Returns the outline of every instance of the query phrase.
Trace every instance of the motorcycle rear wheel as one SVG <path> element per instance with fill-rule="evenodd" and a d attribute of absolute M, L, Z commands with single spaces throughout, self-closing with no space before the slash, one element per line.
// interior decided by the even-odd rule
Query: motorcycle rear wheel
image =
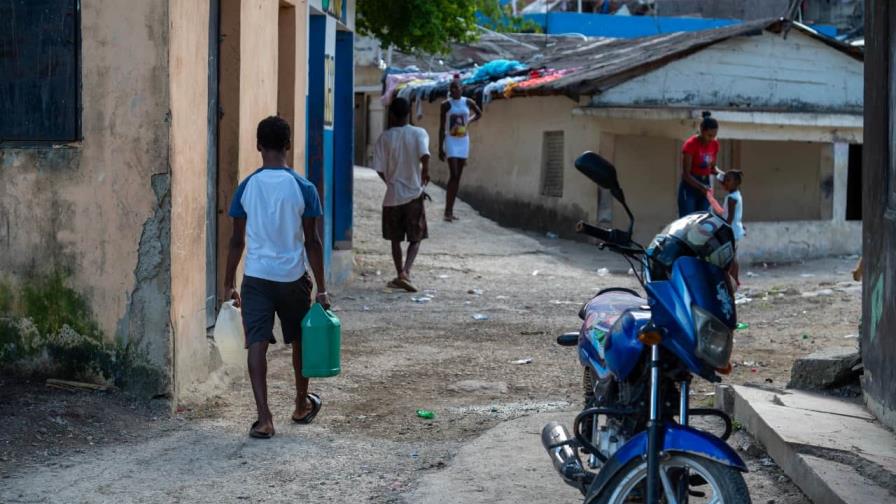
<path fill-rule="evenodd" d="M 674 492 L 673 483 L 667 473 L 670 469 L 679 470 L 686 469 L 692 475 L 700 475 L 708 484 L 690 488 L 707 494 L 703 497 L 692 496 L 687 500 L 688 504 L 751 504 L 749 492 L 741 472 L 734 468 L 710 460 L 682 454 L 672 456 L 661 462 L 661 475 L 662 485 L 660 502 L 666 503 L 673 502 L 668 496 Z M 643 502 L 644 484 L 647 471 L 646 462 L 638 459 L 628 465 L 610 480 L 600 495 L 589 497 L 584 501 L 588 504 L 619 504 Z"/>

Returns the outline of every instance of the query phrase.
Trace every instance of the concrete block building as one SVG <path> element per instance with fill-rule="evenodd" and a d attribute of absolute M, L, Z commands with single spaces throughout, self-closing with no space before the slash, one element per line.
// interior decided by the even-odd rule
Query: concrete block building
<path fill-rule="evenodd" d="M 325 205 L 324 236 L 328 274 L 336 284 L 347 279 L 351 266 L 351 160 L 339 154 L 352 152 L 352 55 L 354 0 L 335 0 L 12 0 L 0 3 L 0 235 L 0 277 L 15 288 L 48 271 L 66 271 L 68 286 L 85 297 L 105 338 L 128 343 L 158 369 L 162 378 L 139 393 L 183 399 L 212 373 L 217 358 L 209 336 L 222 295 L 223 270 L 230 224 L 225 212 L 239 179 L 252 172 L 260 163 L 255 141 L 255 125 L 264 117 L 277 113 L 293 123 L 293 167 L 317 185 Z"/>
<path fill-rule="evenodd" d="M 744 218 L 749 234 L 738 253 L 747 261 L 789 261 L 815 256 L 858 253 L 861 246 L 861 169 L 863 134 L 863 56 L 859 49 L 839 43 L 800 24 L 773 20 L 759 20 L 711 30 L 675 33 L 635 39 L 609 39 L 531 35 L 485 36 L 477 43 L 458 47 L 442 60 L 445 66 L 480 63 L 500 58 L 519 59 L 530 66 L 569 70 L 563 77 L 516 92 L 518 88 L 492 97 L 482 120 L 470 126 L 471 154 L 459 194 L 480 211 L 504 224 L 571 235 L 574 222 L 582 218 L 621 226 L 627 222 L 621 208 L 574 169 L 573 160 L 585 150 L 598 152 L 616 164 L 630 206 L 637 217 L 636 238 L 646 242 L 677 215 L 676 197 L 680 174 L 681 143 L 697 131 L 702 111 L 710 110 L 720 123 L 720 168 L 744 170 Z M 422 101 L 423 116 L 415 121 L 429 131 L 436 152 L 440 100 Z M 447 181 L 447 165 L 435 161 L 432 172 L 436 181 Z M 430 59 L 408 58 L 395 60 L 427 70 Z"/>

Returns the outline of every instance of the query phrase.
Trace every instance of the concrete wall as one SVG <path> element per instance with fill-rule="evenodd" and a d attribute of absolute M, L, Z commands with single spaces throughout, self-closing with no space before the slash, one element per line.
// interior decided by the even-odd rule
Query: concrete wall
<path fill-rule="evenodd" d="M 643 243 L 648 242 L 669 222 L 677 215 L 677 190 L 681 172 L 676 165 L 681 142 L 671 138 L 643 136 L 621 135 L 615 137 L 615 155 L 613 161 L 618 169 L 619 181 L 625 192 L 627 202 L 636 219 L 635 235 L 637 240 Z M 625 229 L 628 225 L 628 219 L 621 205 L 614 203 L 613 212 L 613 226 Z"/>
<path fill-rule="evenodd" d="M 821 218 L 822 182 L 821 177 L 823 144 L 804 142 L 740 141 L 740 164 L 744 174 L 742 193 L 744 197 L 744 222 L 770 221 L 817 220 Z M 830 217 L 830 202 L 826 212 Z"/>
<path fill-rule="evenodd" d="M 0 149 L 0 215 L 0 269 L 22 283 L 34 274 L 60 268 L 71 271 L 71 286 L 86 296 L 106 337 L 131 342 L 157 366 L 166 370 L 171 359 L 169 317 L 169 266 L 168 261 L 170 174 L 168 162 L 169 123 L 168 38 L 168 0 L 124 2 L 110 0 L 81 0 L 82 141 L 65 146 L 22 149 Z M 165 391 L 166 383 L 150 393 Z"/>
<path fill-rule="evenodd" d="M 584 150 L 598 150 L 600 139 L 596 123 L 583 117 L 575 119 L 570 112 L 579 104 L 565 97 L 541 97 L 516 100 L 498 100 L 488 106 L 481 121 L 470 126 L 471 156 L 463 175 L 460 195 L 484 214 L 504 224 L 570 235 L 574 224 L 578 219 L 597 218 L 597 187 L 573 168 L 573 161 Z M 542 136 L 544 131 L 564 131 L 563 196 L 559 198 L 541 195 Z M 430 147 L 433 157 L 431 172 L 435 181 L 444 184 L 448 177 L 447 164 L 438 160 L 439 102 L 424 105 L 424 118 L 416 123 L 427 129 L 430 136 Z"/>
<path fill-rule="evenodd" d="M 206 334 L 206 245 L 207 165 L 208 55 L 209 41 L 208 24 L 209 6 L 207 2 L 196 2 L 192 0 L 170 0 L 169 83 L 170 91 L 171 242 L 170 247 L 171 273 L 171 320 L 174 337 L 174 397 L 182 397 L 187 389 L 204 380 L 209 375 L 209 346 Z"/>
<path fill-rule="evenodd" d="M 712 107 L 724 104 L 729 107 L 798 111 L 824 110 L 857 113 L 863 108 L 863 66 L 862 62 L 796 31 L 791 31 L 786 39 L 766 31 L 760 36 L 733 38 L 714 45 L 608 90 L 594 99 L 595 105 L 685 107 Z"/>
<path fill-rule="evenodd" d="M 677 190 L 680 174 L 680 143 L 697 129 L 698 119 L 593 117 L 579 112 L 578 105 L 566 97 L 537 97 L 493 101 L 486 109 L 483 119 L 471 127 L 471 156 L 461 184 L 460 196 L 471 202 L 478 211 L 504 224 L 571 236 L 571 225 L 578 219 L 598 220 L 598 189 L 574 169 L 573 160 L 586 149 L 599 152 L 615 164 L 628 201 L 636 217 L 636 238 L 646 243 L 677 215 Z M 741 246 L 745 260 L 792 260 L 810 256 L 857 253 L 860 223 L 846 223 L 836 204 L 834 179 L 842 179 L 847 167 L 842 156 L 835 156 L 832 140 L 838 136 L 824 125 L 758 126 L 752 131 L 744 124 L 721 123 L 722 148 L 720 163 L 724 169 L 738 167 L 744 170 L 745 221 L 749 229 L 749 240 Z M 564 191 L 562 199 L 541 195 L 543 131 L 564 130 Z M 447 181 L 447 165 L 437 160 L 438 103 L 425 104 L 423 118 L 414 121 L 430 133 L 433 177 L 439 184 Z M 620 205 L 612 202 L 600 215 L 618 227 L 629 224 Z M 729 129 L 748 140 L 728 139 Z M 827 139 L 829 143 L 807 142 L 802 138 Z M 371 122 L 377 117 L 371 110 Z M 861 137 L 861 131 L 850 135 Z"/>
<path fill-rule="evenodd" d="M 279 10 L 278 2 L 270 0 L 241 0 L 240 21 L 241 25 L 239 74 L 240 78 L 239 122 L 239 147 L 238 168 L 241 179 L 250 174 L 261 165 L 260 155 L 256 148 L 256 131 L 258 123 L 263 118 L 277 113 L 278 85 L 278 35 L 277 31 Z"/>

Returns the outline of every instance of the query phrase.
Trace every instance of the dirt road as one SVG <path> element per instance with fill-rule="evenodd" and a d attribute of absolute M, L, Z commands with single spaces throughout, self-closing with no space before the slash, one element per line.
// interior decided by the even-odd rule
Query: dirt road
<path fill-rule="evenodd" d="M 379 238 L 379 206 L 384 188 L 370 170 L 356 172 L 355 223 L 356 281 L 335 294 L 335 308 L 343 322 L 343 375 L 314 382 L 311 388 L 322 395 L 325 407 L 312 426 L 288 424 L 293 399 L 288 352 L 279 346 L 270 354 L 271 398 L 278 435 L 271 441 L 250 440 L 246 434 L 255 412 L 248 386 L 240 380 L 225 392 L 169 418 L 146 406 L 138 407 L 115 395 L 53 393 L 17 380 L 5 380 L 0 419 L 6 427 L 0 436 L 0 502 L 453 502 L 436 480 L 470 461 L 472 447 L 496 445 L 494 439 L 509 439 L 506 421 L 552 411 L 562 418 L 581 404 L 581 371 L 572 350 L 555 346 L 556 333 L 577 329 L 577 307 L 599 288 L 612 285 L 638 286 L 624 262 L 591 246 L 503 229 L 460 204 L 457 224 L 440 221 L 443 193 L 433 187 L 434 203 L 429 205 L 431 239 L 424 243 L 413 278 L 424 291 L 416 295 L 387 291 L 384 286 L 393 273 L 387 243 Z M 860 305 L 860 287 L 846 282 L 852 261 L 840 258 L 786 266 L 746 266 L 743 291 L 752 300 L 739 306 L 739 317 L 751 327 L 738 333 L 733 381 L 785 384 L 793 357 L 826 346 L 855 343 Z M 566 490 L 559 478 L 543 477 L 544 485 L 520 485 L 534 477 L 525 471 L 507 471 L 502 479 L 487 475 L 466 484 L 506 490 L 503 501 L 558 502 Z M 755 502 L 799 503 L 804 496 L 754 449 L 747 458 L 753 471 L 748 479 Z M 526 426 L 515 441 L 531 453 L 541 451 L 536 432 Z M 420 420 L 414 413 L 419 407 L 437 412 L 435 421 Z M 709 384 L 698 384 L 694 393 L 709 400 Z M 544 455 L 537 474 L 550 474 L 549 460 Z M 609 268 L 610 274 L 599 276 L 598 268 Z M 439 499 L 425 489 L 438 488 Z M 742 435 L 734 444 L 748 442 Z"/>

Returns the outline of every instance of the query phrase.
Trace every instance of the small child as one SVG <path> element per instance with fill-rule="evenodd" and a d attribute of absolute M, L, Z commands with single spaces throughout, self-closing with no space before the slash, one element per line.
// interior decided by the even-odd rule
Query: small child
<path fill-rule="evenodd" d="M 728 192 L 721 206 L 715 198 L 712 190 L 707 191 L 707 198 L 712 208 L 713 213 L 727 222 L 733 230 L 735 245 L 745 237 L 746 230 L 742 222 L 743 206 L 742 197 L 739 189 L 742 181 L 742 170 L 731 170 L 725 173 L 719 170 L 717 175 L 723 188 Z M 729 272 L 739 287 L 739 266 L 735 255 L 730 268 Z"/>

